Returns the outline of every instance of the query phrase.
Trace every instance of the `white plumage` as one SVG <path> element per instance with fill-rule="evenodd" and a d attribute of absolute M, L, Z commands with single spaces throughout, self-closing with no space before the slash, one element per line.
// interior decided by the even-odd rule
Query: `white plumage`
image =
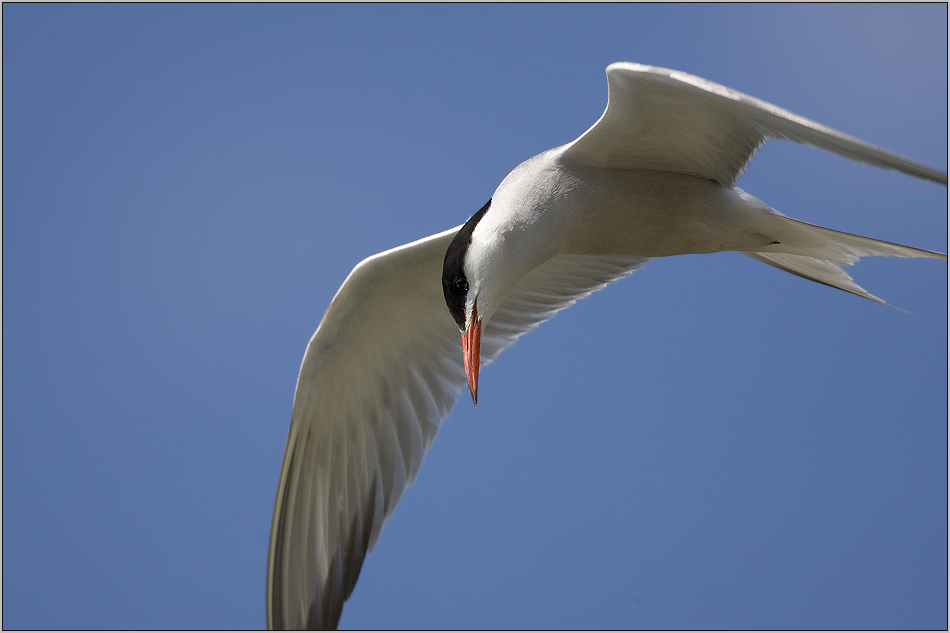
<path fill-rule="evenodd" d="M 770 137 L 814 145 L 854 160 L 946 184 L 946 175 L 742 94 L 685 73 L 621 62 L 608 67 L 609 101 L 602 119 L 574 142 L 536 156 L 516 168 L 499 186 L 486 213 L 470 225 L 470 244 L 452 245 L 461 226 L 373 256 L 359 264 L 344 281 L 308 346 L 299 374 L 290 431 L 275 504 L 268 565 L 268 626 L 272 628 L 334 627 L 359 575 L 365 554 L 375 545 L 384 522 L 418 472 L 425 453 L 466 382 L 459 327 L 447 308 L 442 283 L 447 249 L 458 248 L 466 284 L 464 328 L 480 327 L 481 363 L 489 362 L 521 336 L 575 301 L 642 266 L 651 257 L 736 250 L 777 268 L 878 301 L 842 270 L 867 254 L 946 259 L 940 254 L 833 231 L 785 218 L 734 185 L 756 149 Z"/>

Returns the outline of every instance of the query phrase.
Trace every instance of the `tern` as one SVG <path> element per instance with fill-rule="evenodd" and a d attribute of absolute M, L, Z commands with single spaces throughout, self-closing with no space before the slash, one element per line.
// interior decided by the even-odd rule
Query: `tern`
<path fill-rule="evenodd" d="M 465 387 L 477 403 L 479 369 L 524 334 L 583 297 L 635 271 L 653 257 L 735 251 L 782 270 L 884 304 L 854 282 L 844 269 L 867 255 L 946 259 L 946 255 L 827 229 L 788 218 L 735 185 L 756 150 L 768 139 L 788 140 L 821 148 L 847 158 L 946 185 L 948 175 L 731 89 L 683 72 L 625 62 L 608 66 L 608 104 L 602 117 L 578 139 L 524 161 L 503 180 L 490 200 L 463 225 L 369 257 L 355 267 L 338 290 L 307 347 L 297 381 L 288 440 L 278 483 L 269 547 L 267 575 L 267 625 L 273 629 L 335 629 L 364 562 L 407 486 L 413 482 L 440 426 Z"/>

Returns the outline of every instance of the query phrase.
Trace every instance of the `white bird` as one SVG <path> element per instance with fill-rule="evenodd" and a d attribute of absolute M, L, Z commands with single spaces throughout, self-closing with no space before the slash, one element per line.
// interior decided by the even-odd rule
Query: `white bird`
<path fill-rule="evenodd" d="M 809 144 L 869 165 L 895 170 L 946 185 L 947 175 L 733 90 L 685 73 L 630 63 L 615 63 L 607 68 L 609 95 L 606 112 L 577 140 L 535 156 L 515 168 L 498 187 L 490 201 L 464 225 L 373 256 L 357 265 L 337 292 L 307 347 L 298 377 L 288 441 L 279 480 L 270 539 L 267 576 L 267 625 L 273 629 L 335 628 L 364 562 L 407 485 L 412 483 L 440 426 L 465 384 L 476 401 L 479 368 L 558 311 L 644 265 L 652 257 L 734 250 L 793 274 L 877 301 L 842 269 L 871 255 L 947 259 L 941 254 L 835 231 L 789 219 L 734 185 L 758 147 L 771 137 Z"/>

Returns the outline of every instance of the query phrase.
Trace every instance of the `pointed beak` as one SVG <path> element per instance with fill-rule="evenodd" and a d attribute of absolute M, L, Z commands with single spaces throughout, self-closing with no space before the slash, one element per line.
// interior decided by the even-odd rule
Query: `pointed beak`
<path fill-rule="evenodd" d="M 463 359 L 464 369 L 473 403 L 477 407 L 478 372 L 479 374 L 480 352 L 481 320 L 477 317 L 477 313 L 473 312 L 468 328 L 462 334 Z"/>

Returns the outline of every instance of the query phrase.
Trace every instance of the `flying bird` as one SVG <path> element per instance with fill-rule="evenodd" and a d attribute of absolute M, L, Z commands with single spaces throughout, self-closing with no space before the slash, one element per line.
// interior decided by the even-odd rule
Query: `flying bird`
<path fill-rule="evenodd" d="M 340 287 L 307 347 L 298 377 L 287 445 L 279 479 L 270 538 L 267 574 L 267 627 L 274 629 L 335 629 L 364 563 L 407 485 L 413 482 L 440 426 L 465 388 L 477 403 L 479 370 L 524 334 L 583 297 L 635 271 L 653 257 L 733 251 L 801 277 L 883 303 L 854 282 L 844 269 L 867 255 L 946 259 L 946 255 L 827 229 L 788 218 L 735 185 L 756 150 L 768 139 L 788 140 L 821 148 L 847 158 L 947 185 L 945 174 L 731 89 L 682 72 L 623 62 L 608 66 L 608 106 L 599 120 L 576 140 L 526 160 L 504 179 L 488 202 L 463 225 L 369 257 L 356 266 Z"/>

